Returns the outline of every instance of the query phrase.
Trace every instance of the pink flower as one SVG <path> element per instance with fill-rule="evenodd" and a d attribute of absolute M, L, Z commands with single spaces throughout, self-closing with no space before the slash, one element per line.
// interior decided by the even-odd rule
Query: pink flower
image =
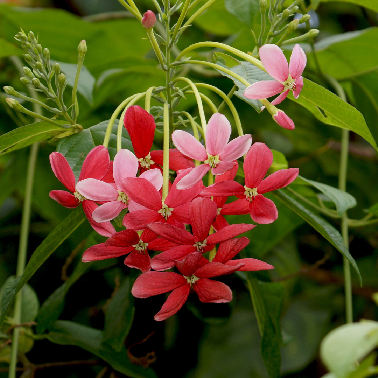
<path fill-rule="evenodd" d="M 209 199 L 199 197 L 190 202 L 190 222 L 193 234 L 183 229 L 164 223 L 152 223 L 148 225 L 148 228 L 166 240 L 178 244 L 178 246 L 157 255 L 152 259 L 151 265 L 154 270 L 164 270 L 173 267 L 176 260 L 181 260 L 193 252 L 204 252 L 209 251 L 217 244 L 225 241 L 254 228 L 256 225 L 246 224 L 236 224 L 225 227 L 215 233 L 209 235 L 210 228 L 217 215 L 217 205 Z"/>
<path fill-rule="evenodd" d="M 176 130 L 172 135 L 172 139 L 177 148 L 185 155 L 198 161 L 202 161 L 205 163 L 195 168 L 178 183 L 177 188 L 181 190 L 190 188 L 202 179 L 203 176 L 211 169 L 214 175 L 222 174 L 234 167 L 235 163 L 234 161 L 244 155 L 249 149 L 252 142 L 252 138 L 249 134 L 238 137 L 228 143 L 231 133 L 231 125 L 224 115 L 217 113 L 210 118 L 206 131 L 206 148 L 189 133 L 181 130 Z"/>
<path fill-rule="evenodd" d="M 262 81 L 254 83 L 244 91 L 244 97 L 251 99 L 261 99 L 270 97 L 275 95 L 281 93 L 276 99 L 272 101 L 272 105 L 276 105 L 282 102 L 287 96 L 291 89 L 295 98 L 298 98 L 303 86 L 303 80 L 302 73 L 306 65 L 307 59 L 305 53 L 298 43 L 296 44 L 292 52 L 289 65 L 281 49 L 276 44 L 266 44 L 261 47 L 259 51 L 261 60 L 266 70 L 275 80 Z"/>
<path fill-rule="evenodd" d="M 145 12 L 142 18 L 141 22 L 143 27 L 147 29 L 149 29 L 153 27 L 154 26 L 156 21 L 156 17 L 154 13 L 150 10 L 146 11 L 148 12 Z"/>
<path fill-rule="evenodd" d="M 62 205 L 68 208 L 75 208 L 81 203 L 84 211 L 92 227 L 100 234 L 108 237 L 112 235 L 115 231 L 114 227 L 108 222 L 101 224 L 95 221 L 92 217 L 93 211 L 97 208 L 96 204 L 80 194 L 77 190 L 77 185 L 83 180 L 90 178 L 100 180 L 105 176 L 109 168 L 110 162 L 108 151 L 104 146 L 98 146 L 91 150 L 85 159 L 80 174 L 78 184 L 76 184 L 73 172 L 69 164 L 65 158 L 61 153 L 55 152 L 51 153 L 49 158 L 53 172 L 58 179 L 69 191 L 58 190 L 54 190 L 49 193 L 50 197 Z"/>
<path fill-rule="evenodd" d="M 280 110 L 278 110 L 277 113 L 272 116 L 274 121 L 280 126 L 289 130 L 293 130 L 295 127 L 295 125 L 292 119 L 286 115 L 286 113 Z"/>
<path fill-rule="evenodd" d="M 92 178 L 88 178 L 77 183 L 77 191 L 84 196 L 94 201 L 102 202 L 106 202 L 95 210 L 92 215 L 97 222 L 104 222 L 109 221 L 117 217 L 122 210 L 128 207 L 129 203 L 129 199 L 125 193 L 124 179 L 128 177 L 135 177 L 138 170 L 138 160 L 132 152 L 123 148 L 116 155 L 114 159 L 113 170 L 113 175 L 115 184 L 108 183 Z M 140 176 L 150 181 L 159 189 L 162 187 L 162 176 L 160 170 L 154 169 L 145 172 Z"/>
<path fill-rule="evenodd" d="M 278 213 L 274 202 L 263 196 L 262 194 L 285 187 L 295 180 L 299 172 L 298 168 L 283 169 L 275 172 L 264 179 L 265 176 L 273 161 L 273 155 L 269 148 L 263 143 L 254 143 L 247 154 L 244 162 L 245 186 L 233 181 L 224 181 L 205 188 L 200 195 L 209 196 L 229 196 L 234 195 L 240 199 L 236 201 L 225 205 L 222 211 L 223 215 L 232 214 L 245 214 L 249 213 L 254 222 L 262 224 L 266 224 L 274 222 L 278 218 Z"/>
<path fill-rule="evenodd" d="M 155 320 L 160 321 L 164 320 L 173 315 L 180 310 L 188 298 L 191 287 L 196 292 L 201 302 L 208 303 L 224 303 L 232 301 L 232 293 L 230 288 L 223 283 L 209 279 L 211 278 L 232 273 L 239 269 L 241 265 L 232 266 L 223 264 L 218 262 L 209 262 L 203 257 L 201 253 L 195 252 L 187 256 L 184 260 L 175 263 L 175 265 L 182 275 L 172 272 L 148 272 L 141 275 L 136 279 L 132 289 L 132 294 L 138 298 L 144 298 L 173 291 L 171 293 L 159 312 L 154 316 Z"/>

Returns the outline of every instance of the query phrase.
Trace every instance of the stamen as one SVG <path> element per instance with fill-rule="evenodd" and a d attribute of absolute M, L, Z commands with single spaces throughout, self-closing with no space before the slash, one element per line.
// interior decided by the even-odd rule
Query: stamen
<path fill-rule="evenodd" d="M 192 285 L 196 283 L 197 280 L 198 282 L 199 278 L 194 275 L 193 275 L 189 277 L 185 276 L 183 277 L 187 280 L 188 284 Z"/>
<path fill-rule="evenodd" d="M 120 201 L 124 203 L 124 204 L 128 204 L 128 200 L 129 200 L 127 196 L 124 192 L 118 191 L 118 195 L 119 193 L 117 200 L 118 201 Z"/>
<path fill-rule="evenodd" d="M 197 248 L 197 251 L 202 252 L 204 248 L 205 247 L 207 246 L 207 242 L 205 238 L 205 240 L 201 242 L 196 242 L 193 246 Z"/>
<path fill-rule="evenodd" d="M 73 194 L 75 198 L 76 198 L 78 202 L 82 202 L 87 199 L 82 195 L 78 192 L 76 190 Z"/>
<path fill-rule="evenodd" d="M 139 162 L 141 167 L 145 169 L 150 169 L 150 166 L 156 163 L 151 159 L 151 156 L 149 152 L 148 155 L 146 157 L 138 159 Z"/>
<path fill-rule="evenodd" d="M 283 83 L 284 87 L 284 91 L 291 90 L 295 91 L 296 89 L 296 84 L 295 79 L 292 78 L 290 74 L 289 73 L 288 79 L 284 82 Z"/>
<path fill-rule="evenodd" d="M 244 186 L 245 190 L 244 195 L 246 196 L 246 200 L 249 200 L 247 201 L 252 202 L 257 195 L 258 195 L 257 188 L 249 188 L 246 186 Z"/>
<path fill-rule="evenodd" d="M 169 208 L 163 201 L 162 205 L 162 209 L 158 211 L 163 217 L 166 221 L 170 215 L 171 215 L 173 210 L 175 209 L 171 208 Z"/>
<path fill-rule="evenodd" d="M 205 164 L 209 164 L 211 168 L 215 168 L 220 162 L 220 160 L 219 155 L 214 156 L 207 153 L 208 157 L 208 159 L 204 161 Z"/>
<path fill-rule="evenodd" d="M 136 245 L 132 245 L 135 249 L 136 250 L 140 253 L 144 253 L 147 249 L 148 243 L 144 243 L 141 239 Z"/>

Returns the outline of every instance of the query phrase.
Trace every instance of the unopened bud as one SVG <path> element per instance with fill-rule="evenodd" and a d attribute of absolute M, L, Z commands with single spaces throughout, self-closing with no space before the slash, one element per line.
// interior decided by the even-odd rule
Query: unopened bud
<path fill-rule="evenodd" d="M 58 82 L 61 87 L 63 87 L 65 85 L 66 81 L 66 75 L 65 77 L 64 73 L 60 73 L 58 76 Z"/>
<path fill-rule="evenodd" d="M 31 64 L 33 61 L 32 57 L 28 54 L 24 54 L 23 57 L 24 55 L 24 60 L 29 64 Z"/>
<path fill-rule="evenodd" d="M 87 47 L 86 42 L 87 41 L 83 40 L 79 43 L 78 48 L 79 55 L 80 54 L 85 55 L 87 51 Z"/>
<path fill-rule="evenodd" d="M 36 47 L 38 52 L 41 53 L 42 53 L 42 49 L 43 50 L 41 45 L 39 44 L 37 44 Z"/>
<path fill-rule="evenodd" d="M 18 109 L 21 107 L 20 103 L 16 100 L 12 98 L 6 98 L 6 101 L 7 103 L 11 108 Z"/>
<path fill-rule="evenodd" d="M 299 9 L 299 7 L 297 6 L 295 6 L 291 8 L 290 13 L 293 14 L 297 13 Z"/>
<path fill-rule="evenodd" d="M 306 22 L 310 20 L 311 16 L 308 14 L 306 14 L 302 16 L 299 20 L 299 22 L 300 24 Z"/>
<path fill-rule="evenodd" d="M 35 66 L 37 70 L 42 71 L 43 70 L 43 66 L 41 62 L 36 62 Z"/>
<path fill-rule="evenodd" d="M 306 37 L 309 38 L 313 38 L 315 37 L 319 34 L 319 30 L 317 29 L 312 29 L 304 35 L 308 36 Z"/>
<path fill-rule="evenodd" d="M 27 35 L 21 30 L 20 32 L 16 34 L 14 38 L 19 41 L 21 41 L 26 42 L 27 40 Z"/>
<path fill-rule="evenodd" d="M 288 26 L 288 31 L 293 31 L 297 29 L 299 24 L 299 20 L 295 19 L 296 20 L 291 21 Z"/>
<path fill-rule="evenodd" d="M 60 66 L 59 63 L 55 63 L 54 66 L 54 70 L 56 74 L 59 74 L 60 70 Z"/>
<path fill-rule="evenodd" d="M 17 93 L 14 89 L 13 87 L 9 86 L 4 86 L 3 88 L 4 90 L 8 95 L 15 96 L 17 95 Z"/>
<path fill-rule="evenodd" d="M 50 59 L 50 53 L 48 49 L 46 47 L 43 51 L 43 55 L 46 60 Z"/>
<path fill-rule="evenodd" d="M 149 9 L 146 13 L 145 12 L 141 21 L 142 25 L 145 29 L 150 29 L 153 27 L 154 27 L 156 21 L 156 17 L 154 13 L 150 10 Z"/>
<path fill-rule="evenodd" d="M 32 45 L 28 42 L 24 43 L 21 43 L 21 48 L 25 50 L 25 51 L 29 51 L 32 50 Z"/>
<path fill-rule="evenodd" d="M 31 70 L 29 70 L 31 69 L 27 67 L 23 67 L 23 73 L 30 78 L 33 79 L 35 76 Z"/>
<path fill-rule="evenodd" d="M 291 14 L 290 10 L 286 9 L 282 12 L 282 18 L 284 19 L 288 18 Z"/>
<path fill-rule="evenodd" d="M 41 85 L 41 83 L 39 79 L 38 78 L 34 78 L 32 79 L 32 83 L 35 87 L 39 88 Z"/>
<path fill-rule="evenodd" d="M 37 42 L 37 41 L 33 32 L 31 30 L 28 34 L 28 40 L 33 43 L 36 44 Z"/>
<path fill-rule="evenodd" d="M 267 5 L 267 0 L 260 0 L 259 3 L 262 14 L 263 13 L 265 12 L 268 4 Z"/>
<path fill-rule="evenodd" d="M 21 77 L 20 80 L 23 84 L 27 85 L 31 84 L 31 80 L 25 77 Z"/>
<path fill-rule="evenodd" d="M 278 110 L 277 114 L 273 115 L 272 117 L 275 122 L 282 127 L 289 130 L 293 130 L 295 129 L 295 125 L 291 118 L 286 115 L 286 113 L 280 110 Z"/>

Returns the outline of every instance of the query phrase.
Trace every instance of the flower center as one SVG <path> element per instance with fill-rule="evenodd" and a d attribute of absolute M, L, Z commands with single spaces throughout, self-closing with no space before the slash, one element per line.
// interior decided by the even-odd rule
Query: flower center
<path fill-rule="evenodd" d="M 222 208 L 217 208 L 217 215 L 219 216 L 221 213 Z"/>
<path fill-rule="evenodd" d="M 205 238 L 205 240 L 201 242 L 197 242 L 192 246 L 196 247 L 198 252 L 202 252 L 204 248 L 205 246 L 206 248 L 207 242 Z"/>
<path fill-rule="evenodd" d="M 245 190 L 244 195 L 246 196 L 246 200 L 250 202 L 252 202 L 257 195 L 258 195 L 257 188 L 249 188 L 245 186 L 244 185 Z"/>
<path fill-rule="evenodd" d="M 219 155 L 214 156 L 207 153 L 208 157 L 208 159 L 203 162 L 206 164 L 210 164 L 208 165 L 212 168 L 215 168 L 220 162 Z"/>
<path fill-rule="evenodd" d="M 117 201 L 120 201 L 125 204 L 128 204 L 128 200 L 129 200 L 127 196 L 124 192 L 118 191 L 118 196 Z"/>
<path fill-rule="evenodd" d="M 189 277 L 185 276 L 183 277 L 187 280 L 188 284 L 192 285 L 196 283 L 197 280 L 198 282 L 199 278 L 194 275 L 193 275 Z"/>
<path fill-rule="evenodd" d="M 80 202 L 82 202 L 87 199 L 82 195 L 78 192 L 76 190 L 73 194 L 77 201 Z"/>
<path fill-rule="evenodd" d="M 141 167 L 146 169 L 150 169 L 150 166 L 156 163 L 151 159 L 151 156 L 149 152 L 148 155 L 146 157 L 138 159 L 139 162 Z"/>
<path fill-rule="evenodd" d="M 296 89 L 296 84 L 295 79 L 292 78 L 290 74 L 289 73 L 288 79 L 286 81 L 282 83 L 284 86 L 284 91 L 291 90 L 295 91 Z"/>
<path fill-rule="evenodd" d="M 158 211 L 162 216 L 166 221 L 171 214 L 172 214 L 173 208 L 169 208 L 163 201 L 162 205 L 162 209 Z"/>
<path fill-rule="evenodd" d="M 135 249 L 136 250 L 140 253 L 144 253 L 147 249 L 148 243 L 144 243 L 141 239 L 136 245 L 132 245 Z"/>

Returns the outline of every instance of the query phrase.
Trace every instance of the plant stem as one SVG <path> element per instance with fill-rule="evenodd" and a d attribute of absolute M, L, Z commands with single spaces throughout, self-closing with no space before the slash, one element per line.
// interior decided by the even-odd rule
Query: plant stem
<path fill-rule="evenodd" d="M 168 103 L 164 103 L 164 113 L 163 120 L 164 134 L 163 139 L 164 137 L 163 144 L 163 180 L 162 197 L 162 201 L 164 201 L 168 195 L 169 185 L 169 153 L 170 135 L 169 112 L 169 107 Z"/>
<path fill-rule="evenodd" d="M 175 40 L 183 21 L 187 13 L 189 5 L 191 0 L 186 0 L 185 2 L 179 18 L 177 22 L 171 38 L 171 45 L 175 43 Z"/>
<path fill-rule="evenodd" d="M 127 3 L 125 0 L 117 0 L 131 13 L 140 21 L 141 21 L 142 17 L 138 11 L 138 13 L 128 4 Z"/>
<path fill-rule="evenodd" d="M 201 99 L 203 99 L 208 105 L 213 113 L 217 113 L 218 111 L 217 107 L 215 105 L 211 100 L 211 99 L 202 93 L 200 93 Z M 186 91 L 185 92 L 185 93 L 192 94 L 194 94 L 194 92 L 190 90 Z"/>
<path fill-rule="evenodd" d="M 227 95 L 227 98 L 230 99 L 231 99 L 237 89 L 237 86 L 235 85 L 233 85 L 232 89 L 230 91 Z M 218 112 L 221 112 L 223 109 L 226 103 L 226 99 L 223 99 L 222 103 L 220 104 L 218 108 Z"/>
<path fill-rule="evenodd" d="M 209 0 L 209 1 L 196 11 L 188 20 L 184 25 L 185 26 L 189 25 L 200 15 L 207 9 L 215 2 L 218 0 Z"/>
<path fill-rule="evenodd" d="M 152 28 L 147 30 L 147 34 L 148 36 L 155 53 L 156 56 L 163 70 L 166 70 L 166 66 L 164 63 L 164 59 L 161 52 L 160 48 L 156 40 L 153 29 Z"/>

